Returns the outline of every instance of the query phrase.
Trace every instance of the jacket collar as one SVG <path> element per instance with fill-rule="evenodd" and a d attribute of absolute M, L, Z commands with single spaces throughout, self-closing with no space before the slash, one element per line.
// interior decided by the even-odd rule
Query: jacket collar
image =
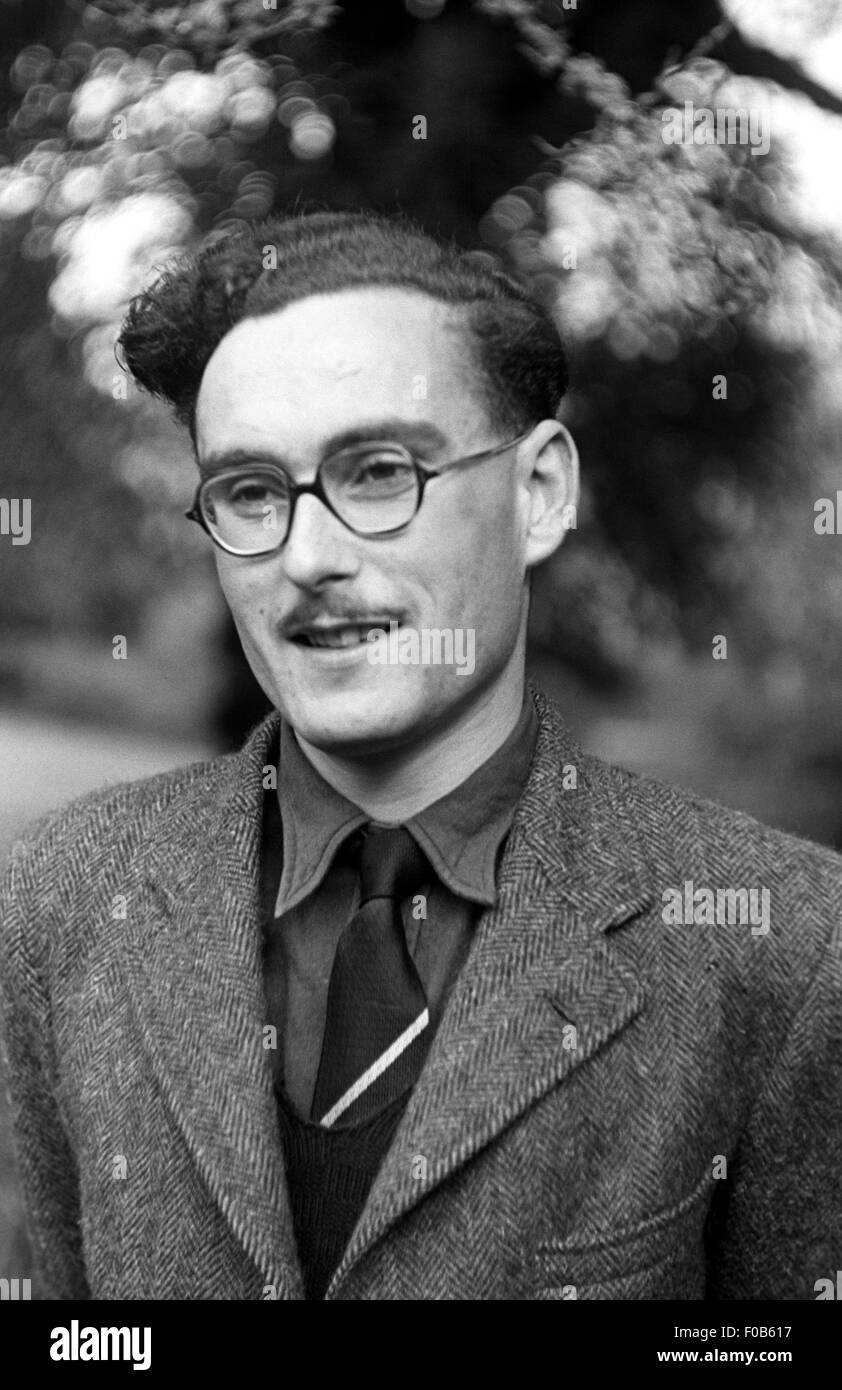
<path fill-rule="evenodd" d="M 438 878 L 456 895 L 490 908 L 496 900 L 495 869 L 499 848 L 506 835 L 531 762 L 537 731 L 537 717 L 532 699 L 526 691 L 520 718 L 504 743 L 461 784 L 405 822 L 424 851 Z M 315 891 L 326 875 L 339 847 L 353 831 L 369 822 L 366 813 L 325 781 L 303 753 L 286 721 L 281 724 L 278 789 L 277 793 L 283 830 L 283 862 L 274 913 L 277 917 L 290 910 Z"/>
<path fill-rule="evenodd" d="M 652 874 L 612 773 L 580 752 L 552 703 L 532 689 L 539 726 L 532 767 L 514 817 L 499 869 L 497 904 L 481 916 L 465 966 L 450 996 L 422 1073 L 327 1296 L 331 1297 L 356 1263 L 395 1221 L 492 1139 L 513 1118 L 587 1059 L 637 1014 L 644 1003 L 641 983 L 612 947 L 607 931 L 640 911 L 653 897 Z M 242 1245 L 282 1298 L 302 1297 L 268 1053 L 264 1048 L 264 1008 L 261 951 L 260 854 L 264 777 L 270 766 L 280 718 L 274 713 L 258 727 L 240 752 L 197 768 L 138 855 L 139 905 L 128 914 L 126 969 L 145 1040 L 164 1092 L 205 1181 Z M 427 1158 L 426 1177 L 418 1179 L 411 1159 L 421 1153 Z"/>

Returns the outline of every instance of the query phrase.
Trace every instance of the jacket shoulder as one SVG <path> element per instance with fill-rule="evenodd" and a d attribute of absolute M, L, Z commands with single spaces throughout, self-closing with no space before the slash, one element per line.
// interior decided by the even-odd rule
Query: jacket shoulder
<path fill-rule="evenodd" d="M 624 768 L 582 748 L 571 733 L 558 706 L 538 688 L 531 688 L 544 732 L 541 795 L 554 809 L 544 822 L 562 834 L 572 824 L 585 825 L 588 837 L 601 843 L 612 859 L 625 855 L 664 884 L 673 882 L 678 873 L 689 879 L 692 870 L 717 872 L 726 877 L 755 874 L 797 902 L 802 891 L 811 900 L 820 899 L 830 883 L 838 890 L 842 880 L 842 853 L 799 836 L 767 825 L 746 814 L 688 790 Z M 823 899 L 824 915 L 834 903 L 835 895 Z M 568 781 L 571 767 L 577 772 L 573 791 Z"/>
<path fill-rule="evenodd" d="M 801 995 L 824 959 L 830 971 L 842 968 L 842 937 L 839 930 L 838 902 L 842 896 L 842 856 L 833 849 L 762 823 L 746 813 L 727 808 L 714 801 L 621 768 L 589 759 L 591 774 L 610 790 L 604 798 L 623 825 L 623 839 L 631 860 L 635 858 L 651 891 L 653 931 L 669 933 L 671 941 L 681 940 L 681 921 L 689 953 L 698 934 L 713 938 L 723 956 L 742 961 L 747 982 L 761 973 L 779 983 L 781 1005 Z M 733 921 L 751 924 L 751 931 L 728 925 Z"/>
<path fill-rule="evenodd" d="M 596 808 L 594 840 L 613 858 L 620 875 L 635 874 L 648 904 L 625 946 L 650 981 L 664 980 L 670 992 L 685 987 L 689 998 L 711 1000 L 706 1007 L 744 1017 L 747 1035 L 757 1030 L 757 1017 L 766 1018 L 774 1036 L 789 1026 L 813 988 L 821 989 L 842 976 L 842 936 L 838 906 L 842 891 L 842 856 L 833 849 L 761 823 L 751 816 L 695 794 L 587 756 L 582 762 Z"/>
<path fill-rule="evenodd" d="M 824 881 L 828 876 L 838 884 L 842 878 L 842 856 L 834 849 L 764 823 L 747 814 L 685 789 L 588 757 L 592 775 L 611 787 L 614 796 L 624 806 L 651 863 L 660 867 L 705 864 L 729 873 L 740 869 L 767 876 L 776 883 L 791 882 L 793 876 L 817 876 Z"/>
<path fill-rule="evenodd" d="M 138 779 L 113 784 L 91 791 L 47 813 L 25 827 L 12 845 L 9 868 L 25 863 L 31 870 L 37 870 L 38 862 L 89 854 L 98 849 L 123 843 L 128 847 L 136 840 L 140 840 L 163 813 L 175 802 L 198 791 L 209 789 L 223 773 L 234 754 L 227 754 Z"/>

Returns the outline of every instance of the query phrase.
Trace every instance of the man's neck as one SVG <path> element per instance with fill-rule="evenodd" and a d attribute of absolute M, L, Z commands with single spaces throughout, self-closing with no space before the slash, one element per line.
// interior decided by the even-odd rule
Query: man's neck
<path fill-rule="evenodd" d="M 507 681 L 489 691 L 486 700 L 470 707 L 463 715 L 420 744 L 414 744 L 368 759 L 341 758 L 325 752 L 298 738 L 299 746 L 320 775 L 333 787 L 373 819 L 389 823 L 403 823 L 459 786 L 504 743 L 518 722 L 524 700 L 524 680 L 522 672 L 520 682 Z"/>

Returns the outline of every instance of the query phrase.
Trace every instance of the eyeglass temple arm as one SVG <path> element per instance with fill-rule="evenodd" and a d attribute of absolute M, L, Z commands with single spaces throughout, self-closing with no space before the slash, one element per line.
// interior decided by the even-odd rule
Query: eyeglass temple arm
<path fill-rule="evenodd" d="M 500 445 L 454 460 L 449 464 L 445 463 L 442 468 L 434 468 L 424 463 L 419 464 L 426 476 L 431 477 L 439 476 L 453 467 L 460 467 L 480 462 L 502 453 L 524 441 L 531 432 L 531 428 L 519 436 Z"/>

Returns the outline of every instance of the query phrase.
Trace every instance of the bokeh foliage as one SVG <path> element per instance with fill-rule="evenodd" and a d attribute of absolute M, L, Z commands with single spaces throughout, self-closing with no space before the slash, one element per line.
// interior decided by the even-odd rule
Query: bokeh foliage
<path fill-rule="evenodd" d="M 112 346 L 126 300 L 169 253 L 237 221 L 300 205 L 397 207 L 514 267 L 550 304 L 571 349 L 575 382 L 565 412 L 580 444 L 587 487 L 577 533 L 540 578 L 534 641 L 599 685 L 641 677 L 679 652 L 709 651 L 712 633 L 726 632 L 762 677 L 835 671 L 837 643 L 829 643 L 842 574 L 835 549 L 813 534 L 813 501 L 832 487 L 838 446 L 841 248 L 839 226 L 810 208 L 814 189 L 798 188 L 798 163 L 807 148 L 839 152 L 839 100 L 782 55 L 746 42 L 721 6 L 591 0 L 580 7 L 517 0 L 365 6 L 213 0 L 197 4 L 35 3 L 26 16 L 7 0 L 3 159 L 0 169 L 0 273 L 7 310 L 0 333 L 9 369 L 0 409 L 5 493 L 32 496 L 38 523 L 28 552 L 0 549 L 7 632 L 41 627 L 107 633 L 143 625 L 148 606 L 194 583 L 202 548 L 182 528 L 178 507 L 192 486 L 186 447 L 162 416 L 121 379 Z M 774 132 L 769 156 L 756 159 L 746 147 L 665 145 L 660 114 L 685 102 L 768 108 Z M 838 6 L 827 0 L 802 21 L 827 30 L 838 18 Z M 427 139 L 411 138 L 417 114 L 427 119 Z M 713 399 L 712 382 L 727 377 L 727 400 Z"/>

